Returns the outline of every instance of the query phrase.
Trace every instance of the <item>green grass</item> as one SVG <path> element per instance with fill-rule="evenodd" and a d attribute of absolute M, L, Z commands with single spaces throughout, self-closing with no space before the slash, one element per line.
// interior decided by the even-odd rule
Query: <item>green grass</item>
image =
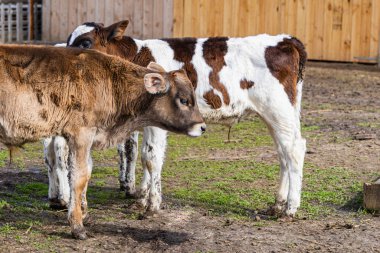
<path fill-rule="evenodd" d="M 255 210 L 262 210 L 274 203 L 274 197 L 277 190 L 279 177 L 279 166 L 276 156 L 262 161 L 255 158 L 263 150 L 273 150 L 273 143 L 264 123 L 257 118 L 250 121 L 244 121 L 232 126 L 232 141 L 226 143 L 228 128 L 220 125 L 210 125 L 206 135 L 199 138 L 191 138 L 179 135 L 170 134 L 168 140 L 168 148 L 166 160 L 162 171 L 163 187 L 163 192 L 168 199 L 204 208 L 214 214 L 230 214 L 239 217 L 248 217 Z M 310 163 L 306 163 L 304 169 L 304 176 L 301 208 L 299 213 L 300 217 L 319 218 L 341 210 L 351 210 L 359 214 L 365 212 L 360 208 L 362 201 L 361 196 L 362 182 L 379 176 L 380 172 L 366 173 L 340 167 L 322 168 Z M 102 151 L 93 151 L 94 168 L 88 194 L 89 208 L 101 207 L 105 205 L 122 204 L 126 202 L 124 194 L 118 190 L 118 156 L 115 148 Z M 16 184 L 14 191 L 0 193 L 0 218 L 7 208 L 11 207 L 12 211 L 22 215 L 48 209 L 47 198 L 48 187 L 46 183 L 32 182 Z M 45 174 L 42 158 L 42 145 L 38 143 L 26 144 L 21 158 L 27 158 L 25 164 L 39 164 Z M 310 138 L 326 138 L 320 131 L 319 125 L 303 125 L 302 130 L 304 134 Z M 5 166 L 8 158 L 8 152 L 3 150 L 0 154 L 0 165 Z M 137 186 L 141 175 L 141 165 L 138 164 Z M 112 221 L 113 217 L 104 217 L 107 221 Z M 18 228 L 17 224 L 10 224 L 14 227 Z M 133 214 L 126 215 L 133 219 Z M 5 226 L 4 230 L 10 230 Z"/>

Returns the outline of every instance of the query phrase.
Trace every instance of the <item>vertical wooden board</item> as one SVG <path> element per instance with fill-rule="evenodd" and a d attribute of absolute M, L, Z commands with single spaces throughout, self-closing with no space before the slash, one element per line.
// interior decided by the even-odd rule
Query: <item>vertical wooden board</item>
<path fill-rule="evenodd" d="M 240 0 L 234 0 L 232 6 L 231 13 L 232 11 L 231 29 L 231 37 L 235 37 L 239 36 L 239 21 L 236 17 L 240 16 L 239 15 L 239 10 Z"/>
<path fill-rule="evenodd" d="M 153 0 L 144 0 L 143 3 L 143 37 L 144 39 L 153 38 L 153 29 L 152 25 L 153 21 Z"/>
<path fill-rule="evenodd" d="M 8 41 L 9 43 L 12 42 L 12 9 L 10 5 L 8 5 L 7 15 L 8 17 L 7 24 L 8 22 Z M 29 34 L 30 32 L 30 27 L 29 28 L 28 26 Z M 30 39 L 30 34 L 29 35 L 29 41 Z M 29 27 L 30 25 L 30 24 L 29 22 Z"/>
<path fill-rule="evenodd" d="M 152 28 L 152 37 L 155 38 L 162 38 L 163 36 L 163 12 L 164 8 L 163 3 L 164 5 L 163 0 L 154 0 L 153 3 L 153 11 Z"/>
<path fill-rule="evenodd" d="M 22 18 L 22 3 L 18 3 L 16 4 L 16 8 L 17 26 L 17 42 L 22 42 L 23 40 L 23 30 L 22 23 L 23 25 Z"/>
<path fill-rule="evenodd" d="M 232 10 L 233 0 L 224 0 L 223 3 L 223 22 L 222 27 L 223 25 L 223 30 L 222 32 L 224 36 L 231 36 L 232 28 L 232 21 L 233 17 Z"/>
<path fill-rule="evenodd" d="M 371 4 L 372 0 L 362 0 L 362 4 L 361 15 L 362 16 L 361 25 L 362 28 L 360 34 L 360 47 L 359 56 L 362 57 L 370 57 L 370 47 L 371 27 L 371 17 L 372 11 Z M 364 60 L 362 61 L 366 62 L 369 60 Z"/>
<path fill-rule="evenodd" d="M 297 13 L 296 30 L 296 34 L 299 39 L 304 40 L 306 39 L 306 25 L 305 27 L 306 21 L 306 1 L 309 1 L 307 0 L 298 0 L 297 3 Z"/>
<path fill-rule="evenodd" d="M 351 61 L 352 57 L 351 55 L 351 51 L 352 23 L 352 5 L 350 0 L 343 0 L 342 5 L 343 3 L 343 13 L 342 26 L 342 30 L 341 55 L 342 61 Z"/>
<path fill-rule="evenodd" d="M 324 17 L 325 13 L 324 2 L 323 0 L 313 0 L 312 4 L 313 12 L 315 13 L 314 16 L 311 29 L 313 29 L 313 37 L 310 37 L 310 41 L 309 42 L 310 46 L 312 49 L 313 54 L 308 57 L 311 59 L 316 59 L 321 60 L 323 59 L 323 55 L 324 33 L 325 26 L 324 21 Z"/>
<path fill-rule="evenodd" d="M 193 24 L 191 19 L 192 17 L 192 0 L 184 0 L 184 8 L 183 17 L 184 21 L 183 30 L 183 35 L 184 37 L 191 36 L 191 32 L 192 32 L 191 28 Z"/>
<path fill-rule="evenodd" d="M 222 36 L 223 34 L 223 19 L 224 7 L 223 0 L 222 2 L 221 0 L 219 4 L 215 4 L 213 1 L 209 1 L 209 9 L 213 10 L 212 20 L 211 21 L 208 25 L 209 36 Z M 245 28 L 247 25 L 248 24 L 244 24 Z M 213 25 L 210 27 L 211 23 Z"/>
<path fill-rule="evenodd" d="M 123 12 L 122 13 L 121 20 L 129 20 L 128 28 L 127 29 L 126 33 L 128 36 L 133 34 L 133 31 L 135 23 L 133 18 L 134 8 L 134 2 L 136 1 L 128 1 L 120 0 L 122 1 L 123 9 L 122 7 Z"/>
<path fill-rule="evenodd" d="M 332 39 L 333 27 L 333 0 L 325 0 L 324 5 L 325 12 L 324 13 L 324 33 L 323 54 L 323 59 L 329 60 L 333 60 L 331 53 L 332 50 L 334 45 L 331 44 Z"/>
<path fill-rule="evenodd" d="M 79 25 L 82 24 L 77 22 L 78 20 L 77 16 L 82 16 L 82 12 L 81 14 L 78 9 L 78 5 L 80 1 L 74 0 L 68 0 L 68 23 L 66 31 L 66 39 L 70 33 Z"/>
<path fill-rule="evenodd" d="M 273 30 L 274 30 L 275 23 L 278 18 L 276 16 L 275 11 L 276 13 L 275 6 L 275 1 L 273 0 L 268 0 L 270 1 L 265 1 L 263 2 L 264 6 L 264 14 L 265 12 L 264 19 L 264 32 L 268 34 L 274 34 Z"/>
<path fill-rule="evenodd" d="M 95 22 L 96 20 L 96 1 L 92 0 L 84 0 L 84 6 L 86 6 L 86 10 L 87 17 L 85 21 L 86 22 Z"/>
<path fill-rule="evenodd" d="M 116 22 L 121 21 L 127 19 L 124 15 L 123 1 L 121 0 L 114 0 L 113 11 L 114 15 L 113 20 L 113 22 Z M 128 2 L 130 1 L 125 1 Z"/>
<path fill-rule="evenodd" d="M 76 22 L 77 26 L 83 24 L 85 22 L 90 22 L 93 20 L 89 20 L 88 17 L 87 13 L 88 13 L 87 5 L 87 1 L 85 0 L 78 0 L 77 7 L 77 12 L 78 14 L 76 18 Z"/>
<path fill-rule="evenodd" d="M 59 1 L 59 5 L 58 14 L 60 16 L 59 31 L 58 40 L 61 41 L 65 41 L 67 37 L 68 33 L 68 12 L 69 14 L 68 5 L 68 1 Z"/>
<path fill-rule="evenodd" d="M 360 35 L 362 27 L 361 26 L 361 18 L 362 20 L 361 11 L 361 0 L 351 0 L 352 8 L 352 23 L 351 44 L 351 60 L 355 62 L 359 60 L 354 58 L 360 56 L 360 46 L 361 48 L 360 39 Z"/>
<path fill-rule="evenodd" d="M 133 24 L 132 37 L 141 38 L 143 37 L 143 0 L 138 0 L 134 1 L 133 21 Z"/>
<path fill-rule="evenodd" d="M 297 0 L 288 0 L 290 1 L 286 1 L 285 14 L 285 21 L 286 33 L 298 36 L 296 28 L 297 28 Z"/>
<path fill-rule="evenodd" d="M 173 37 L 183 37 L 184 35 L 184 24 L 185 20 L 184 7 L 184 0 L 173 0 Z"/>
<path fill-rule="evenodd" d="M 285 19 L 286 9 L 286 0 L 279 0 L 278 3 L 279 12 L 278 15 L 278 29 L 277 33 L 286 33 Z"/>
<path fill-rule="evenodd" d="M 194 37 L 192 36 L 198 37 L 203 36 L 201 33 L 202 29 L 200 29 L 200 24 L 201 24 L 200 20 L 205 17 L 200 17 L 199 12 L 199 8 L 201 0 L 192 0 L 191 3 L 191 24 L 189 28 L 190 34 L 189 32 L 189 36 Z M 186 13 L 186 10 L 185 11 Z"/>
<path fill-rule="evenodd" d="M 258 25 L 257 26 L 257 32 L 258 34 L 265 33 L 266 31 L 266 16 L 267 16 L 265 12 L 266 10 L 266 1 L 264 0 L 259 0 L 257 1 L 258 15 L 256 19 Z"/>
<path fill-rule="evenodd" d="M 249 33 L 249 28 L 247 23 L 249 16 L 249 0 L 240 0 L 239 5 L 238 11 L 238 15 L 236 17 L 238 24 L 238 31 L 237 29 L 238 36 L 247 36 Z"/>
<path fill-rule="evenodd" d="M 102 0 L 97 0 L 95 1 L 96 5 L 95 10 L 96 14 L 95 19 L 96 22 L 105 23 L 105 5 L 106 1 Z"/>
<path fill-rule="evenodd" d="M 212 27 L 213 20 L 212 19 L 214 15 L 214 13 L 208 12 L 208 8 L 210 7 L 210 1 L 205 1 L 199 0 L 201 1 L 195 1 L 192 10 L 196 10 L 196 14 L 192 16 L 192 19 L 195 24 L 196 22 L 196 27 L 197 28 L 192 31 L 192 36 L 203 37 L 208 37 L 209 29 L 213 28 Z"/>
<path fill-rule="evenodd" d="M 42 40 L 45 41 L 50 41 L 50 25 L 51 19 L 50 21 L 51 9 L 51 0 L 43 0 L 42 5 Z M 21 11 L 22 13 L 22 10 Z"/>
<path fill-rule="evenodd" d="M 59 15 L 60 5 L 60 4 L 59 0 L 51 0 L 51 31 L 50 29 L 51 37 L 51 41 L 57 42 L 58 40 L 59 42 L 60 29 L 61 15 Z"/>
<path fill-rule="evenodd" d="M 163 0 L 163 37 L 172 37 L 173 35 L 173 29 L 174 21 L 173 19 L 174 15 L 173 4 L 173 0 Z"/>
<path fill-rule="evenodd" d="M 315 22 L 315 15 L 314 2 L 316 1 L 310 1 L 306 2 L 306 20 L 305 24 L 306 30 L 305 37 L 303 40 L 303 42 L 306 48 L 307 53 L 310 55 L 314 55 L 313 41 L 315 40 L 315 36 L 314 33 L 315 31 L 313 27 Z"/>
<path fill-rule="evenodd" d="M 332 31 L 330 45 L 330 54 L 332 59 L 334 60 L 338 60 L 342 59 L 342 50 L 341 52 L 342 44 L 342 40 L 343 8 L 343 4 L 342 0 L 333 0 L 332 3 L 333 3 L 332 18 Z"/>
<path fill-rule="evenodd" d="M 248 10 L 246 23 L 247 27 L 247 34 L 249 35 L 253 35 L 258 34 L 258 27 L 259 25 L 258 21 L 259 11 L 259 7 L 258 0 L 251 0 L 247 1 L 247 8 Z"/>
<path fill-rule="evenodd" d="M 373 57 L 378 57 L 378 60 L 380 60 L 380 32 L 380 1 L 378 0 L 372 0 L 372 9 L 371 24 L 371 28 L 370 35 L 371 33 L 370 46 L 370 56 Z"/>
<path fill-rule="evenodd" d="M 107 0 L 105 1 L 104 2 L 104 21 L 103 21 L 107 27 L 108 26 L 114 23 L 115 19 L 114 18 L 114 0 Z"/>

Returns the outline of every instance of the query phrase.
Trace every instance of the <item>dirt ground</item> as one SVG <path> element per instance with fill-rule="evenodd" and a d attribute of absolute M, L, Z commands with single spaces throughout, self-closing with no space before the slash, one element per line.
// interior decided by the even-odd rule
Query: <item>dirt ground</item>
<path fill-rule="evenodd" d="M 91 219 L 86 226 L 91 237 L 85 241 L 71 240 L 65 212 L 46 209 L 31 213 L 24 213 L 22 217 L 12 212 L 12 207 L 4 207 L 0 222 L 3 227 L 0 234 L 0 252 L 128 252 L 380 252 L 380 216 L 368 213 L 360 213 L 342 208 L 325 217 L 297 219 L 291 222 L 284 222 L 259 215 L 244 219 L 234 219 L 226 215 L 210 214 L 205 208 L 194 206 L 166 197 L 164 201 L 164 208 L 158 216 L 147 219 L 139 219 L 129 213 L 124 196 L 110 205 L 99 206 L 91 212 Z M 302 120 L 305 126 L 317 126 L 318 130 L 307 138 L 308 151 L 304 161 L 322 167 L 342 167 L 362 173 L 380 173 L 380 70 L 372 66 L 349 64 L 335 64 L 308 62 L 303 93 L 303 103 Z M 18 185 L 28 181 L 47 183 L 47 177 L 41 162 L 39 167 L 27 168 L 21 171 L 3 167 L 0 171 L 0 191 L 3 197 Z M 276 162 L 277 158 L 274 150 L 252 147 L 249 154 L 254 160 Z M 42 220 L 42 223 L 32 223 L 18 229 L 16 234 L 12 234 L 12 226 L 7 230 L 4 224 L 15 224 L 24 220 Z M 111 190 L 117 191 L 117 183 Z M 216 159 L 227 155 L 221 153 Z"/>

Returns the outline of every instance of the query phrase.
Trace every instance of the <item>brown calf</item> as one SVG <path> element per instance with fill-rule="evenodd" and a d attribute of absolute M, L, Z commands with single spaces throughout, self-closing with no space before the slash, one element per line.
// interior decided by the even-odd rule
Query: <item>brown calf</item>
<path fill-rule="evenodd" d="M 86 215 L 86 210 L 81 211 L 82 193 L 87 186 L 92 166 L 88 163 L 91 146 L 105 147 L 115 144 L 135 130 L 145 126 L 157 126 L 174 132 L 198 136 L 205 130 L 205 125 L 198 109 L 192 86 L 183 70 L 166 72 L 155 62 L 144 68 L 113 56 L 106 55 L 92 50 L 73 49 L 50 47 L 8 45 L 0 47 L 0 142 L 10 147 L 22 145 L 27 142 L 36 141 L 43 137 L 58 135 L 62 136 L 67 140 L 69 148 L 69 157 L 71 193 L 69 208 L 69 220 L 73 236 L 82 239 L 87 237 L 81 218 Z"/>

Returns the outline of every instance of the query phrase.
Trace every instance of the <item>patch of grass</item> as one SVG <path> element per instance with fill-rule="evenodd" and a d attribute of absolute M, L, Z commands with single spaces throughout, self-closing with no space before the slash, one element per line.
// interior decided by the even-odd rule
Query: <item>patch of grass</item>
<path fill-rule="evenodd" d="M 39 198 L 46 197 L 47 195 L 48 189 L 48 185 L 45 183 L 36 182 L 32 182 L 30 183 L 20 184 L 16 185 L 16 192 L 20 194 L 28 195 L 33 196 Z"/>
<path fill-rule="evenodd" d="M 0 153 L 0 167 L 4 167 L 8 162 L 8 154 L 9 154 L 8 150 L 1 150 Z"/>
<path fill-rule="evenodd" d="M 374 128 L 379 129 L 380 127 L 380 123 L 376 122 L 360 122 L 356 124 L 358 125 L 357 126 L 369 128 Z"/>
<path fill-rule="evenodd" d="M 1 225 L 0 226 L 0 234 L 6 235 L 11 233 L 16 230 L 16 228 L 12 226 L 8 223 L 5 224 Z"/>
<path fill-rule="evenodd" d="M 10 205 L 7 201 L 3 200 L 0 200 L 0 210 L 5 208 L 9 208 L 10 206 Z"/>
<path fill-rule="evenodd" d="M 99 166 L 95 166 L 92 173 L 91 177 L 95 179 L 103 179 L 109 177 L 109 176 L 116 177 L 118 176 L 119 170 L 117 167 L 109 167 Z"/>

